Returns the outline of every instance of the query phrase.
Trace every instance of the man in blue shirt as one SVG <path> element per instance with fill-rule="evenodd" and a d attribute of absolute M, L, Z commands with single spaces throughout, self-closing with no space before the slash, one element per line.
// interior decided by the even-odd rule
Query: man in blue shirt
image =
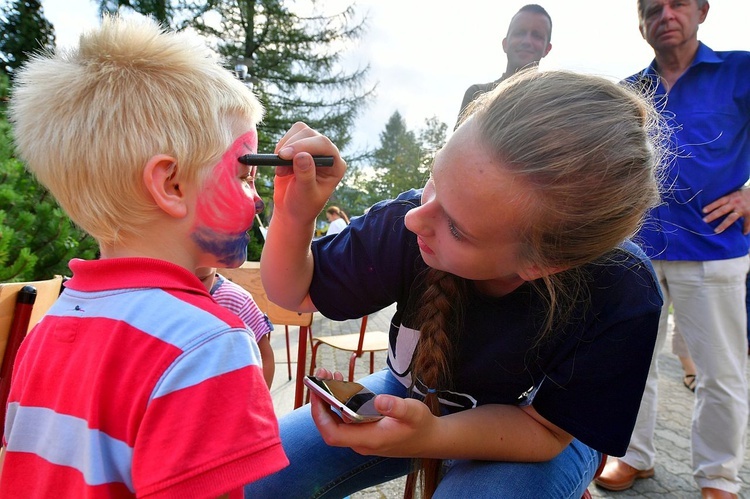
<path fill-rule="evenodd" d="M 655 58 L 649 67 L 628 80 L 651 95 L 670 129 L 673 157 L 666 158 L 663 184 L 664 203 L 652 211 L 637 239 L 654 264 L 665 298 L 656 352 L 660 351 L 666 336 L 668 308 L 672 304 L 678 328 L 683 334 L 698 372 L 691 441 L 694 477 L 704 498 L 737 497 L 740 487 L 738 473 L 743 461 L 745 435 L 748 419 L 748 389 L 745 373 L 748 347 L 745 280 L 748 269 L 748 240 L 745 236 L 750 230 L 750 191 L 743 187 L 750 175 L 750 52 L 738 51 L 715 52 L 697 40 L 697 30 L 709 12 L 708 0 L 637 0 L 642 37 L 654 48 Z M 655 355 L 638 417 L 626 456 L 610 462 L 595 483 L 609 490 L 625 490 L 637 479 L 653 476 L 655 457 L 653 438 L 656 417 L 657 379 Z"/>

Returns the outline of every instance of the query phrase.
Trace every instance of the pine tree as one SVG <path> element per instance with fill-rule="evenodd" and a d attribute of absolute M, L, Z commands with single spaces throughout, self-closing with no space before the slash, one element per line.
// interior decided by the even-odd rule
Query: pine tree
<path fill-rule="evenodd" d="M 370 189 L 380 199 L 392 198 L 409 189 L 422 187 L 429 175 L 428 169 L 422 164 L 422 149 L 415 133 L 407 129 L 406 122 L 397 110 L 389 120 L 380 136 L 380 146 L 373 152 L 373 167 L 375 171 L 375 177 L 370 183 Z"/>
<path fill-rule="evenodd" d="M 0 59 L 2 63 L 2 71 L 12 79 L 14 73 L 28 58 L 30 54 L 37 51 L 54 49 L 55 43 L 54 26 L 45 18 L 40 0 L 17 0 L 10 5 L 6 5 L 0 15 Z"/>
<path fill-rule="evenodd" d="M 366 208 L 379 201 L 394 198 L 399 194 L 410 189 L 423 187 L 429 176 L 431 167 L 436 153 L 445 144 L 448 126 L 434 117 L 425 120 L 425 127 L 416 131 L 410 131 L 401 115 L 397 110 L 390 118 L 380 136 L 380 145 L 371 155 L 371 169 L 363 168 L 354 169 L 345 179 L 345 183 L 336 190 L 330 204 L 347 207 L 352 214 L 362 213 Z"/>
<path fill-rule="evenodd" d="M 100 15 L 117 13 L 123 7 L 145 15 L 148 15 L 153 17 L 165 26 L 171 25 L 174 13 L 174 9 L 170 1 L 164 0 L 99 0 L 99 11 Z"/>
<path fill-rule="evenodd" d="M 365 31 L 365 19 L 358 20 L 353 4 L 339 13 L 326 14 L 318 7 L 324 3 L 310 0 L 310 12 L 302 13 L 300 3 L 280 0 L 98 0 L 100 12 L 113 13 L 125 8 L 166 21 L 172 28 L 180 30 L 191 27 L 203 34 L 225 62 L 227 69 L 234 70 L 237 65 L 246 65 L 247 81 L 266 109 L 266 116 L 259 130 L 259 150 L 269 152 L 294 122 L 301 120 L 328 136 L 343 150 L 350 142 L 354 119 L 371 94 L 372 89 L 362 89 L 370 66 L 348 71 L 342 65 L 343 54 Z M 219 18 L 218 23 L 207 20 Z"/>
<path fill-rule="evenodd" d="M 425 119 L 425 127 L 420 131 L 419 135 L 422 152 L 422 157 L 421 159 L 422 165 L 426 170 L 430 169 L 436 153 L 445 144 L 448 128 L 447 124 L 443 123 L 435 116 Z"/>
<path fill-rule="evenodd" d="M 299 4 L 282 0 L 209 0 L 195 10 L 192 18 L 182 26 L 190 25 L 213 41 L 216 49 L 232 69 L 238 64 L 247 66 L 247 81 L 268 111 L 260 130 L 260 150 L 271 151 L 278 140 L 294 122 L 301 120 L 328 136 L 343 150 L 351 140 L 350 132 L 358 112 L 371 92 L 361 89 L 369 67 L 348 71 L 342 67 L 342 58 L 347 48 L 363 34 L 365 25 L 363 20 L 357 22 L 353 5 L 333 15 L 325 14 L 315 7 L 320 3 L 312 0 L 313 9 L 305 15 L 286 6 Z M 220 14 L 221 20 L 218 28 L 210 26 L 205 20 L 210 14 Z"/>

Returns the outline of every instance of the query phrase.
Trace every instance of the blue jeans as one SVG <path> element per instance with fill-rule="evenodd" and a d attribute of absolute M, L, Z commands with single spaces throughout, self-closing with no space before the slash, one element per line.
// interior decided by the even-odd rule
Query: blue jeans
<path fill-rule="evenodd" d="M 308 404 L 281 418 L 280 425 L 282 444 L 291 464 L 287 468 L 245 487 L 245 498 L 341 498 L 364 489 L 406 475 L 410 470 L 412 459 L 363 456 L 347 448 L 328 447 L 323 441 L 313 422 Z M 434 496 L 434 499 L 462 497 L 483 498 L 580 498 L 592 479 L 601 459 L 601 454 L 578 441 L 574 440 L 563 452 L 551 461 L 539 463 L 521 463 L 465 460 L 445 462 L 445 474 Z M 405 387 L 386 369 L 358 381 L 376 393 L 386 393 L 402 397 L 408 396 Z"/>

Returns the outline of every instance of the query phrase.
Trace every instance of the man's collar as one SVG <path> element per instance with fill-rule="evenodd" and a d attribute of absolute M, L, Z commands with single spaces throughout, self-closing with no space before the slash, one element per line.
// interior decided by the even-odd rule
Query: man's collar
<path fill-rule="evenodd" d="M 702 63 L 718 63 L 722 62 L 721 58 L 709 47 L 703 43 L 699 41 L 698 49 L 688 69 Z M 655 57 L 650 64 L 649 67 L 644 70 L 643 74 L 651 74 L 655 75 L 659 73 L 656 69 L 657 62 Z"/>

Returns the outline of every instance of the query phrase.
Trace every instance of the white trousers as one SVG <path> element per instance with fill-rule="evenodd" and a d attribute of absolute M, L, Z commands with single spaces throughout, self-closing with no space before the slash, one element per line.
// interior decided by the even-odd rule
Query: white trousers
<path fill-rule="evenodd" d="M 653 440 L 657 414 L 658 355 L 666 340 L 669 304 L 673 305 L 677 327 L 683 336 L 698 373 L 691 432 L 692 462 L 694 478 L 700 488 L 711 487 L 738 493 L 740 488 L 739 471 L 743 463 L 748 415 L 748 386 L 746 378 L 746 367 L 748 355 L 746 292 L 746 277 L 750 263 L 748 256 L 733 259 L 701 262 L 689 261 L 652 261 L 665 297 L 654 356 L 635 427 L 628 450 L 622 461 L 642 471 L 654 467 L 656 452 Z"/>

